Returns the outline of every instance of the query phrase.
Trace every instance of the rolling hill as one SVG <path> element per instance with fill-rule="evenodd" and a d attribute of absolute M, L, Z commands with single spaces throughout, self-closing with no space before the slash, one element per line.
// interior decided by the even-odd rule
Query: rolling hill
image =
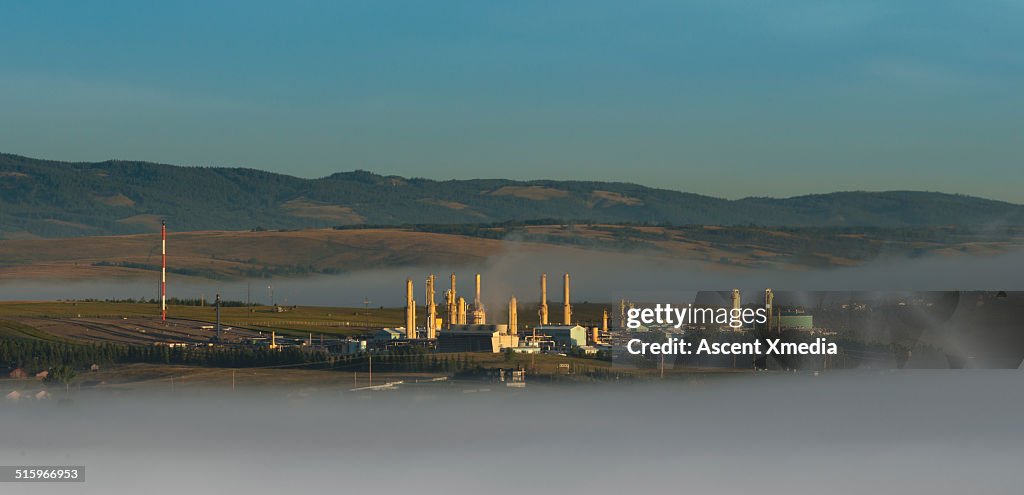
<path fill-rule="evenodd" d="M 715 269 L 769 269 L 784 270 L 858 265 L 872 260 L 932 256 L 984 256 L 1010 252 L 1024 244 L 1024 228 L 1006 228 L 1002 233 L 980 235 L 965 228 L 943 227 L 922 227 L 898 229 L 788 228 L 689 226 L 563 225 L 504 226 L 433 225 L 414 228 L 377 228 L 317 229 L 286 231 L 209 231 L 177 232 L 170 234 L 169 272 L 174 275 L 218 279 L 266 278 L 344 273 L 368 269 L 413 266 L 479 266 L 494 258 L 526 259 L 610 259 L 601 252 L 623 262 L 626 258 L 660 261 L 691 262 Z M 109 279 L 154 276 L 160 271 L 159 233 L 80 238 L 71 243 L 64 239 L 25 239 L 0 241 L 0 280 L 76 279 Z"/>
<path fill-rule="evenodd" d="M 967 196 L 927 192 L 841 192 L 780 199 L 770 198 L 724 199 L 633 184 L 586 181 L 518 181 L 498 179 L 436 180 L 379 175 L 363 171 L 345 172 L 318 179 L 307 179 L 244 168 L 185 167 L 141 162 L 109 161 L 94 163 L 56 162 L 0 153 L 0 239 L 91 236 L 153 232 L 164 217 L 175 231 L 297 229 L 358 225 L 464 224 L 549 219 L 564 222 L 841 227 L 905 227 L 967 224 L 976 228 L 1024 225 L 1024 206 Z"/>

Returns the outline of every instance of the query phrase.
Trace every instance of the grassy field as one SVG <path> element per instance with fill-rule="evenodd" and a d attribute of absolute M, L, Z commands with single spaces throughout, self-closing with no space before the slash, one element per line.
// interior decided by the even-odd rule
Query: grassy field
<path fill-rule="evenodd" d="M 274 368 L 223 368 L 139 363 L 104 366 L 95 372 L 82 371 L 68 384 L 71 390 L 101 389 L 150 391 L 155 390 L 183 393 L 191 391 L 205 391 L 224 392 L 270 387 L 299 390 L 313 388 L 344 391 L 371 385 L 369 372 L 365 364 L 351 369 L 329 370 Z M 594 381 L 594 371 L 605 371 L 602 380 L 626 379 L 631 380 L 692 379 L 703 376 L 727 376 L 746 372 L 744 370 L 714 369 L 666 369 L 663 377 L 657 369 L 625 369 L 613 368 L 611 363 L 597 360 L 547 355 L 523 356 L 508 360 L 502 355 L 483 353 L 472 353 L 465 356 L 475 364 L 486 370 L 526 369 L 528 383 L 572 383 Z M 374 369 L 372 385 L 380 385 L 388 382 L 403 381 L 408 384 L 419 381 L 428 382 L 440 377 L 456 378 L 450 373 L 430 372 L 384 372 Z M 17 380 L 0 377 L 0 392 L 41 388 L 48 386 L 34 379 Z M 465 377 L 464 384 L 492 380 L 488 377 Z M 438 354 L 439 358 L 460 359 L 462 354 Z M 53 385 L 53 389 L 63 391 L 63 385 Z"/>
<path fill-rule="evenodd" d="M 273 330 L 286 334 L 305 336 L 309 334 L 330 336 L 337 335 L 350 336 L 365 333 L 368 328 L 404 326 L 404 308 L 362 308 L 299 306 L 287 308 L 284 312 L 277 312 L 270 306 L 256 306 L 250 311 L 245 307 L 225 307 L 221 309 L 221 325 L 264 330 Z M 84 302 L 0 302 L 0 336 L 35 333 L 45 335 L 29 326 L 16 322 L 20 319 L 47 319 L 100 318 L 116 320 L 123 318 L 159 318 L 159 305 L 139 303 Z M 177 319 L 215 322 L 215 308 L 208 306 L 171 306 L 168 311 L 169 316 Z M 604 309 L 611 310 L 611 306 L 591 303 L 574 305 L 574 314 L 579 322 L 597 326 Z M 520 307 L 520 322 L 534 322 L 536 305 L 525 304 Z M 498 323 L 504 323 L 505 311 L 499 311 L 491 317 Z M 421 306 L 416 314 L 425 315 L 425 309 Z"/>
<path fill-rule="evenodd" d="M 159 321 L 158 306 L 153 304 L 97 302 L 0 302 L 0 339 L 37 339 L 67 342 L 109 342 L 151 345 L 152 339 L 165 340 L 172 331 L 188 342 L 181 332 L 195 334 L 199 323 L 213 321 L 214 309 L 210 307 L 174 306 L 170 312 L 173 318 L 164 324 Z M 324 386 L 351 387 L 368 385 L 367 361 L 358 361 L 336 370 L 246 368 L 238 369 L 142 364 L 112 366 L 98 373 L 82 373 L 75 383 L 102 383 L 112 386 L 145 386 L 168 387 L 177 380 L 177 387 L 228 387 L 233 380 L 237 386 Z M 402 320 L 403 308 L 366 309 L 358 308 L 297 307 L 281 314 L 268 307 L 256 307 L 252 313 L 243 307 L 226 307 L 221 309 L 223 325 L 265 330 L 275 330 L 281 335 L 353 335 L 367 332 L 364 326 L 368 320 L 371 327 L 399 325 Z M 469 361 L 471 367 L 490 369 L 526 369 L 531 376 L 563 377 L 569 380 L 593 380 L 595 372 L 603 379 L 614 377 L 649 379 L 661 378 L 658 369 L 614 369 L 610 361 L 554 355 L 511 355 L 491 353 L 435 354 L 431 358 L 453 362 Z M 427 379 L 451 374 L 440 373 L 387 372 L 375 371 L 377 385 L 385 381 Z M 592 304 L 575 305 L 576 318 L 599 319 L 606 305 Z M 689 375 L 705 371 L 689 369 L 668 370 L 666 376 Z M 147 330 L 145 337 L 137 333 L 141 327 Z M 734 370 L 714 370 L 707 372 L 728 373 Z M 208 329 L 198 334 L 209 335 Z"/>
<path fill-rule="evenodd" d="M 899 230 L 833 231 L 825 229 L 772 229 L 756 227 L 721 227 L 709 226 L 675 227 L 603 225 L 534 225 L 511 228 L 494 228 L 450 227 L 451 233 L 396 228 L 322 229 L 291 231 L 206 231 L 169 234 L 169 270 L 173 275 L 223 279 L 334 273 L 384 267 L 437 265 L 453 266 L 477 264 L 510 248 L 506 239 L 514 239 L 517 252 L 572 257 L 588 251 L 629 251 L 651 256 L 740 268 L 828 266 L 854 265 L 881 255 L 989 255 L 1024 245 L 1024 231 L 1013 229 L 994 237 L 954 229 L 930 228 Z M 159 235 L 151 234 L 64 239 L 0 240 L 0 278 L 40 279 L 45 278 L 78 279 L 151 276 L 160 268 Z"/>
<path fill-rule="evenodd" d="M 106 367 L 100 374 L 83 374 L 84 379 L 126 383 L 130 382 L 169 381 L 172 376 L 181 384 L 187 380 L 193 384 L 229 384 L 233 373 L 238 384 L 269 385 L 315 381 L 325 384 L 368 385 L 368 368 L 365 362 L 350 368 L 335 370 L 322 370 L 278 368 L 216 368 L 172 365 L 135 364 Z M 598 369 L 611 369 L 612 364 L 606 361 L 550 355 L 520 356 L 509 359 L 502 354 L 482 353 L 435 354 L 437 358 L 458 361 L 464 357 L 475 365 L 488 370 L 507 369 L 527 369 L 538 375 L 560 375 L 579 374 Z M 441 372 L 385 372 L 375 369 L 375 381 L 428 379 L 452 374 Z M 651 370 L 628 370 L 623 373 L 650 374 Z"/>
<path fill-rule="evenodd" d="M 0 339 L 31 339 L 53 341 L 60 341 L 63 340 L 28 325 L 15 321 L 0 319 Z"/>
<path fill-rule="evenodd" d="M 453 235 L 385 229 L 343 230 L 320 229 L 286 232 L 249 232 L 219 231 L 172 233 L 169 237 L 168 266 L 172 274 L 213 278 L 231 278 L 273 276 L 294 276 L 318 273 L 331 273 L 380 267 L 437 264 L 477 264 L 502 250 L 502 241 Z M 159 234 L 81 238 L 72 240 L 0 240 L 0 278 L 108 278 L 152 275 L 160 266 Z M 540 249 L 541 245 L 526 245 L 524 249 Z"/>
<path fill-rule="evenodd" d="M 367 327 L 398 326 L 404 322 L 404 310 L 400 308 L 336 308 L 299 306 L 276 313 L 271 306 L 256 306 L 251 311 L 244 307 L 225 307 L 221 309 L 221 325 L 271 330 L 297 334 L 354 335 L 364 332 Z M 11 322 L 20 318 L 43 319 L 94 318 L 116 319 L 127 318 L 159 318 L 160 309 L 158 304 L 91 302 L 1 302 L 0 307 L 0 320 Z M 169 316 L 178 319 L 214 322 L 216 317 L 213 306 L 170 306 L 168 312 Z"/>

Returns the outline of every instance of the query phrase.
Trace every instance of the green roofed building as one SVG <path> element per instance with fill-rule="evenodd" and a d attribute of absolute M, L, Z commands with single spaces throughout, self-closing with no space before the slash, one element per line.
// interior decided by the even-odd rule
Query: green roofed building
<path fill-rule="evenodd" d="M 813 321 L 813 316 L 805 313 L 802 311 L 798 310 L 796 311 L 784 311 L 773 319 L 773 327 L 785 329 L 811 330 L 814 328 Z"/>

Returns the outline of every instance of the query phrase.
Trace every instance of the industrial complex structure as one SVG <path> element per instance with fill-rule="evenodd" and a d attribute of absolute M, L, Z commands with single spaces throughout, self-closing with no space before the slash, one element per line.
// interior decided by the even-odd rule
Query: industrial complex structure
<path fill-rule="evenodd" d="M 404 325 L 396 328 L 369 329 L 364 339 L 345 338 L 331 344 L 342 353 L 359 353 L 371 348 L 385 350 L 411 346 L 444 352 L 499 352 L 534 353 L 542 352 L 594 354 L 602 350 L 610 351 L 616 339 L 609 325 L 609 309 L 602 309 L 599 322 L 592 320 L 584 326 L 575 321 L 571 295 L 571 278 L 569 272 L 562 275 L 562 314 L 560 322 L 552 322 L 548 303 L 547 273 L 541 273 L 536 321 L 519 321 L 519 299 L 513 295 L 508 299 L 505 323 L 491 321 L 496 311 L 489 318 L 483 295 L 483 276 L 477 272 L 474 277 L 474 291 L 471 304 L 457 292 L 457 274 L 450 273 L 450 286 L 443 294 L 445 307 L 439 312 L 436 300 L 436 274 L 430 274 L 425 278 L 423 306 L 424 314 L 419 314 L 413 278 L 407 278 L 405 287 Z M 785 329 L 810 331 L 814 329 L 812 316 L 797 308 L 778 311 L 774 306 L 774 294 L 770 288 L 765 290 L 763 305 L 767 314 L 766 331 L 780 333 Z M 167 320 L 166 292 L 167 232 L 166 223 L 161 223 L 161 318 Z M 295 344 L 313 346 L 312 334 L 301 343 L 298 339 L 280 338 L 272 331 L 268 340 L 261 336 L 249 339 L 253 343 L 275 349 Z M 227 344 L 220 320 L 221 299 L 219 293 L 216 298 L 216 324 L 209 327 L 216 332 L 210 338 L 211 344 Z M 732 289 L 721 303 L 736 312 L 743 308 L 740 289 Z M 634 303 L 620 300 L 618 306 L 618 328 L 625 329 L 625 314 L 636 307 Z M 723 328 L 723 331 L 743 331 L 743 328 Z M 640 331 L 649 330 L 641 326 Z"/>
<path fill-rule="evenodd" d="M 444 317 L 439 317 L 434 299 L 436 275 L 432 274 L 426 278 L 425 302 L 426 316 L 418 319 L 414 284 L 412 278 L 406 279 L 405 326 L 397 329 L 383 329 L 379 337 L 388 341 L 401 341 L 435 347 L 440 352 L 500 352 L 504 350 L 515 352 L 531 352 L 543 348 L 567 351 L 579 347 L 600 343 L 600 332 L 608 333 L 608 311 L 604 310 L 601 326 L 589 329 L 574 324 L 569 273 L 563 274 L 563 307 L 561 324 L 552 324 L 549 320 L 547 300 L 547 274 L 541 274 L 540 297 L 537 322 L 524 325 L 531 330 L 530 335 L 521 335 L 518 313 L 518 299 L 513 295 L 508 301 L 506 322 L 502 324 L 489 321 L 488 312 L 483 301 L 482 274 L 476 273 L 474 279 L 474 291 L 472 303 L 468 304 L 465 297 L 458 296 L 456 273 L 451 273 L 450 286 L 444 293 Z"/>
<path fill-rule="evenodd" d="M 471 303 L 457 292 L 457 274 L 450 273 L 450 286 L 443 294 L 444 309 L 438 310 L 436 298 L 436 274 L 429 274 L 425 279 L 422 306 L 417 303 L 414 279 L 410 277 L 405 282 L 404 325 L 396 328 L 366 328 L 367 333 L 358 338 L 340 338 L 330 343 L 330 351 L 345 354 L 377 350 L 386 351 L 410 346 L 445 353 L 464 352 L 561 353 L 593 354 L 612 350 L 611 346 L 626 332 L 625 315 L 635 309 L 636 304 L 623 299 L 618 302 L 618 329 L 613 332 L 609 325 L 609 308 L 602 308 L 598 318 L 591 313 L 587 322 L 574 320 L 570 273 L 562 274 L 562 315 L 559 322 L 552 321 L 548 300 L 547 273 L 540 273 L 539 297 L 534 321 L 519 321 L 519 298 L 509 294 L 504 322 L 500 322 L 501 308 L 485 308 L 482 275 L 477 272 L 474 277 L 474 290 Z M 763 304 L 767 316 L 765 324 L 757 327 L 721 326 L 717 329 L 726 332 L 763 331 L 780 334 L 785 330 L 816 331 L 813 317 L 799 308 L 788 307 L 784 310 L 775 307 L 775 295 L 770 288 L 765 290 Z M 260 330 L 250 330 L 258 335 L 246 337 L 249 343 L 275 349 L 292 346 L 314 346 L 312 334 L 306 339 L 279 336 L 271 330 L 268 340 Z M 744 309 L 739 288 L 730 292 L 706 293 L 710 299 L 704 302 L 696 300 L 695 305 L 709 304 L 738 312 Z M 166 223 L 161 223 L 161 263 L 160 286 L 161 318 L 166 321 L 167 313 L 167 232 Z M 216 324 L 208 327 L 214 331 L 209 340 L 210 345 L 229 345 L 220 318 L 222 304 L 219 293 L 216 298 Z M 683 328 L 629 328 L 636 331 L 661 330 L 671 333 L 688 330 L 715 330 L 715 326 L 691 326 Z M 322 335 L 319 348 L 327 351 Z M 232 334 L 236 343 L 240 334 L 236 332 Z"/>

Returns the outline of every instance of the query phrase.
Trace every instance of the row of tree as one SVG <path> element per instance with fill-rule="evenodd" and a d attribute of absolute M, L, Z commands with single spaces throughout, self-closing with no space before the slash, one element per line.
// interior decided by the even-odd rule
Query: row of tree
<path fill-rule="evenodd" d="M 368 369 L 372 358 L 374 371 L 456 372 L 476 367 L 476 360 L 464 354 L 454 357 L 429 353 L 421 349 L 403 349 L 370 355 L 366 353 L 339 356 L 320 351 L 308 351 L 297 348 L 271 349 L 263 347 L 209 348 L 123 345 L 107 343 L 101 344 L 75 344 L 40 340 L 0 339 L 0 365 L 10 369 L 19 368 L 32 373 L 64 367 L 72 369 L 87 369 L 94 364 L 102 365 L 138 363 L 168 364 L 237 368 L 268 367 L 302 367 L 319 369 L 354 370 Z"/>
<path fill-rule="evenodd" d="M 79 369 L 87 368 L 93 364 L 152 363 L 223 367 L 256 367 L 317 364 L 330 363 L 330 356 L 324 352 L 305 352 L 297 348 L 277 350 L 250 347 L 230 348 L 205 348 L 121 345 L 117 344 L 77 344 L 25 339 L 2 339 L 0 343 L 0 365 L 5 365 L 9 368 L 21 368 L 32 372 L 51 369 L 58 366 L 68 366 Z"/>

